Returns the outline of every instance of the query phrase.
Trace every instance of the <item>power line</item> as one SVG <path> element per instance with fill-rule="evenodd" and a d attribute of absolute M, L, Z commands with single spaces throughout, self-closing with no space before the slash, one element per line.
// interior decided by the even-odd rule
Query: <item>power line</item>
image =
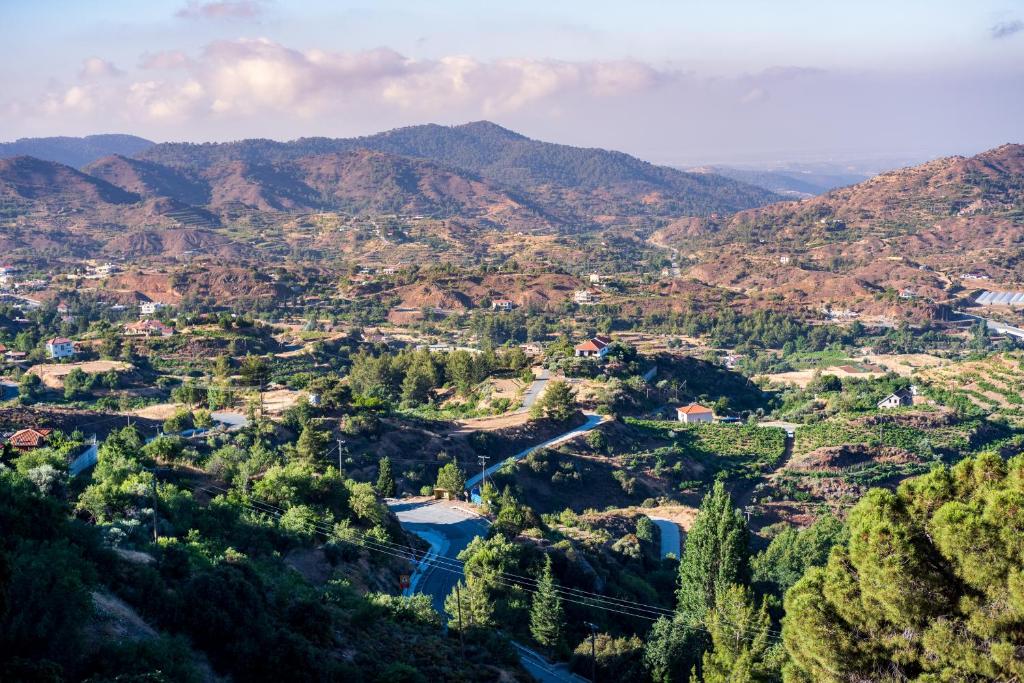
<path fill-rule="evenodd" d="M 353 544 L 368 550 L 374 550 L 390 556 L 463 576 L 473 573 L 473 569 L 467 569 L 464 562 L 455 558 L 435 557 L 424 560 L 414 551 L 393 542 L 384 542 L 354 533 L 358 541 L 338 535 L 324 523 L 313 522 L 314 529 L 325 536 Z M 674 617 L 675 611 L 656 606 L 612 597 L 580 589 L 556 586 L 555 589 L 566 602 L 651 621 L 661 617 Z M 538 593 L 534 588 L 522 582 L 537 584 L 537 579 L 508 572 L 498 572 L 490 575 L 477 572 L 477 577 L 494 579 L 502 586 L 520 589 L 532 594 Z M 270 503 L 259 501 L 254 504 L 238 501 L 244 506 L 279 518 L 286 511 Z M 710 632 L 706 628 L 694 625 L 680 624 L 684 629 Z M 767 628 L 766 633 L 776 639 L 781 637 L 781 631 Z M 230 489 L 209 485 L 205 487 L 231 494 Z M 262 509 L 256 505 L 262 505 L 273 510 Z M 723 622 L 734 628 L 739 628 L 734 624 Z"/>

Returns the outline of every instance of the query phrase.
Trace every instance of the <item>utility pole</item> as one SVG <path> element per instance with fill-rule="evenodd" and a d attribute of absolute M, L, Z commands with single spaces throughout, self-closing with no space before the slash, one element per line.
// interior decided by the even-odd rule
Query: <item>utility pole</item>
<path fill-rule="evenodd" d="M 343 438 L 337 438 L 338 460 L 338 465 L 339 473 L 343 473 L 343 456 L 342 452 L 343 446 L 345 442 Z"/>
<path fill-rule="evenodd" d="M 591 622 L 585 622 L 586 624 L 591 630 L 592 670 L 592 675 L 591 679 L 592 683 L 596 683 L 597 679 L 596 676 L 596 635 L 598 630 L 598 626 Z"/>
<path fill-rule="evenodd" d="M 460 647 L 463 660 L 465 660 L 464 637 L 463 630 L 462 617 L 461 600 L 460 585 L 461 581 L 456 583 L 457 606 Z"/>
<path fill-rule="evenodd" d="M 153 537 L 155 543 L 159 540 L 158 527 L 157 489 L 156 485 L 157 475 L 157 469 L 155 466 L 152 471 L 153 475 L 151 482 L 152 503 L 153 513 L 152 517 L 153 525 Z"/>
<path fill-rule="evenodd" d="M 481 487 L 481 495 L 482 497 L 483 488 L 486 481 L 486 463 L 489 459 L 489 456 L 481 455 L 478 458 L 480 462 L 482 470 Z"/>

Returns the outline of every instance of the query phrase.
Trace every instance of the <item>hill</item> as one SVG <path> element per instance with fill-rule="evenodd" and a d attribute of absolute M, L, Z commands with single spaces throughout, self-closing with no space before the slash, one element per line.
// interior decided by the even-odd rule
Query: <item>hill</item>
<path fill-rule="evenodd" d="M 167 143 L 153 146 L 137 155 L 141 159 L 200 173 L 226 161 L 274 165 L 307 157 L 343 153 L 361 149 L 427 160 L 462 171 L 530 196 L 536 204 L 542 205 L 554 215 L 561 206 L 562 221 L 592 223 L 601 214 L 665 216 L 727 213 L 768 203 L 780 198 L 771 192 L 712 174 L 695 174 L 650 164 L 620 152 L 572 147 L 534 140 L 489 122 L 478 122 L 457 126 L 422 125 L 398 129 L 366 137 L 341 139 L 305 138 L 289 142 L 260 139 L 218 144 Z"/>
<path fill-rule="evenodd" d="M 949 157 L 881 174 L 861 183 L 798 202 L 783 202 L 717 219 L 689 218 L 680 220 L 653 236 L 656 243 L 692 249 L 690 275 L 707 283 L 783 297 L 813 306 L 837 304 L 880 313 L 887 305 L 887 291 L 913 304 L 954 303 L 962 288 L 961 273 L 981 273 L 998 282 L 1011 283 L 1024 280 L 1024 262 L 1019 259 L 1021 230 L 1024 226 L 1024 145 L 1007 144 L 972 157 Z"/>
<path fill-rule="evenodd" d="M 137 136 L 118 134 L 104 134 L 81 137 L 62 137 L 24 138 L 12 142 L 0 143 L 0 159 L 18 156 L 31 156 L 44 160 L 57 162 L 77 168 L 81 168 L 103 157 L 115 154 L 130 156 L 134 155 L 153 145 L 153 142 Z"/>

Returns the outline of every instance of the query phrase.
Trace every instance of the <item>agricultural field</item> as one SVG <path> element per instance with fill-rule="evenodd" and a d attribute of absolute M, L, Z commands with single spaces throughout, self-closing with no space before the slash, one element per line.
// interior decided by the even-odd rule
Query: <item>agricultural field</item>
<path fill-rule="evenodd" d="M 927 370 L 921 373 L 921 377 L 935 388 L 961 395 L 979 410 L 1021 417 L 1024 413 L 1024 355 L 1019 351 L 994 354 L 979 360 L 969 360 Z"/>

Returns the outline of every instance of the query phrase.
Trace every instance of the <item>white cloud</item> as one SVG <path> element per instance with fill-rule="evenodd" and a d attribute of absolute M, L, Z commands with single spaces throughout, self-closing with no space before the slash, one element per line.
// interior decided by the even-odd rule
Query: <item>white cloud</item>
<path fill-rule="evenodd" d="M 119 76 L 123 72 L 115 66 L 112 62 L 94 56 L 84 60 L 78 74 L 81 79 L 96 79 Z"/>
<path fill-rule="evenodd" d="M 260 3 L 252 0 L 246 0 L 203 2 L 191 0 L 184 7 L 176 12 L 176 17 L 188 19 L 252 19 L 257 17 L 262 13 L 263 9 Z"/>
<path fill-rule="evenodd" d="M 150 70 L 165 70 L 182 68 L 187 66 L 191 63 L 188 57 L 184 52 L 176 50 L 160 51 L 154 54 L 144 54 L 140 61 L 140 68 Z"/>

